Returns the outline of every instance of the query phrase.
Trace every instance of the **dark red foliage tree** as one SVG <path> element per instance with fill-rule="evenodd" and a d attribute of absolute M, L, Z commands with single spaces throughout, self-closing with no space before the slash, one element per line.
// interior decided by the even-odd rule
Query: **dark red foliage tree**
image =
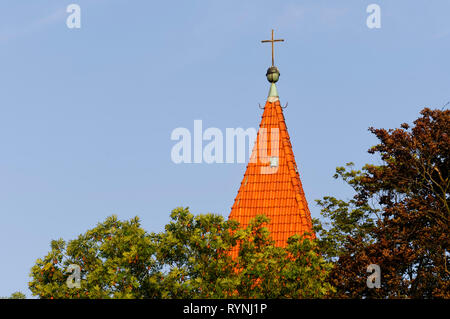
<path fill-rule="evenodd" d="M 370 149 L 369 153 L 380 156 L 382 165 L 365 165 L 361 171 L 349 171 L 339 167 L 337 173 L 356 190 L 356 194 L 350 204 L 337 201 L 333 198 L 328 197 L 318 203 L 333 221 L 335 226 L 342 218 L 338 220 L 336 216 L 349 216 L 353 212 L 361 212 L 343 241 L 340 249 L 334 249 L 338 258 L 331 276 L 331 283 L 338 289 L 334 297 L 369 298 L 450 298 L 449 245 L 449 198 L 450 110 L 433 110 L 425 108 L 412 127 L 403 123 L 399 129 L 369 129 L 381 142 Z M 378 264 L 381 270 L 381 288 L 368 288 L 366 281 L 369 274 L 366 267 L 371 264 Z M 370 225 L 361 231 L 355 231 L 361 225 Z M 371 219 L 369 215 L 373 215 L 379 211 L 378 218 Z"/>

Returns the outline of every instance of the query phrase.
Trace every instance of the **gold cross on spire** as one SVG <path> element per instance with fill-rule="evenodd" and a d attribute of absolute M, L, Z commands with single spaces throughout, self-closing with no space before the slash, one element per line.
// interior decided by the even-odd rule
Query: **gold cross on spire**
<path fill-rule="evenodd" d="M 272 66 L 274 66 L 274 43 L 277 42 L 282 42 L 285 40 L 283 39 L 274 39 L 274 31 L 272 28 L 272 35 L 271 40 L 263 40 L 260 42 L 264 43 L 271 42 L 272 48 Z"/>

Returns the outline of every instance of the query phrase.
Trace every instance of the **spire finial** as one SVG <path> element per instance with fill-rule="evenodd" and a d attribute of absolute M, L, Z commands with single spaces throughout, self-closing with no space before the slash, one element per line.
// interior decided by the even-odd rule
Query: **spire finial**
<path fill-rule="evenodd" d="M 274 67 L 274 43 L 277 42 L 284 42 L 284 39 L 274 39 L 274 31 L 272 28 L 271 40 L 264 40 L 260 41 L 263 43 L 267 43 L 270 42 L 272 47 L 272 67 Z"/>
<path fill-rule="evenodd" d="M 274 31 L 272 28 L 271 40 L 263 40 L 260 42 L 265 43 L 270 42 L 272 47 L 272 66 L 268 68 L 266 75 L 267 79 L 271 84 L 271 89 L 269 95 L 270 96 L 274 96 L 274 94 L 278 94 L 276 92 L 276 87 L 274 83 L 278 81 L 280 74 L 278 68 L 274 66 L 274 43 L 277 42 L 284 42 L 284 39 L 274 39 Z"/>

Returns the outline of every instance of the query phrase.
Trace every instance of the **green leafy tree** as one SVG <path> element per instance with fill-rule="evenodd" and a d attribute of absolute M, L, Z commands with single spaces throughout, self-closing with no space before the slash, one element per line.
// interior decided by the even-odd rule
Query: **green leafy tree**
<path fill-rule="evenodd" d="M 26 299 L 25 293 L 24 295 L 22 292 L 18 291 L 13 293 L 12 293 L 10 297 L 0 297 L 0 299 Z"/>
<path fill-rule="evenodd" d="M 67 243 L 61 239 L 51 242 L 51 251 L 42 259 L 38 259 L 31 271 L 32 281 L 28 284 L 33 295 L 43 298 L 148 298 L 158 296 L 159 276 L 160 270 L 153 256 L 156 249 L 151 235 L 147 234 L 141 227 L 137 217 L 129 221 L 119 221 L 115 215 L 107 218 L 105 222 L 81 235 L 76 239 Z M 81 283 L 81 288 L 69 288 L 66 281 L 69 276 L 66 272 L 70 264 L 78 265 L 81 271 L 80 275 Z"/>
<path fill-rule="evenodd" d="M 313 298 L 322 297 L 334 290 L 326 280 L 332 265 L 325 261 L 317 250 L 317 245 L 312 241 L 295 236 L 289 239 L 287 248 L 275 247 L 265 224 L 269 221 L 263 216 L 258 216 L 246 229 L 240 229 L 237 221 L 225 220 L 222 216 L 211 214 L 193 216 L 187 208 L 178 208 L 171 212 L 171 220 L 163 232 L 147 234 L 140 226 L 137 218 L 123 222 L 119 221 L 113 216 L 77 238 L 67 243 L 62 240 L 53 241 L 51 245 L 52 249 L 46 257 L 37 261 L 31 272 L 32 281 L 28 284 L 33 294 L 42 298 L 244 298 Z M 81 287 L 69 288 L 66 283 L 68 276 L 65 271 L 71 263 L 81 267 Z M 239 244 L 239 256 L 233 259 L 229 250 Z"/>
<path fill-rule="evenodd" d="M 241 230 L 239 235 L 241 242 L 240 250 L 235 266 L 238 272 L 237 296 L 244 298 L 323 298 L 335 289 L 325 281 L 333 265 L 325 261 L 318 251 L 317 244 L 304 236 L 295 235 L 288 239 L 286 248 L 276 247 L 268 230 L 264 225 L 270 221 L 267 217 L 260 215 L 253 220 L 245 230 Z"/>
<path fill-rule="evenodd" d="M 160 287 L 161 297 L 166 298 L 223 298 L 231 295 L 236 285 L 234 277 L 234 263 L 228 252 L 230 248 L 237 244 L 237 237 L 234 233 L 239 225 L 233 221 L 225 221 L 222 216 L 209 214 L 194 216 L 188 209 L 178 208 L 171 212 L 172 221 L 165 226 L 165 231 L 155 235 L 155 244 L 157 248 L 155 257 L 160 267 L 166 270 L 162 279 Z"/>
<path fill-rule="evenodd" d="M 25 293 L 24 295 L 22 292 L 18 291 L 13 293 L 12 293 L 9 299 L 26 299 Z"/>
<path fill-rule="evenodd" d="M 367 245 L 374 242 L 373 233 L 377 226 L 377 222 L 381 219 L 381 208 L 373 199 L 369 201 L 362 201 L 354 198 L 347 201 L 341 200 L 331 196 L 326 196 L 321 200 L 316 200 L 317 204 L 321 207 L 321 219 L 315 218 L 313 220 L 314 230 L 318 237 L 317 243 L 320 251 L 326 260 L 336 262 L 341 255 L 346 251 L 345 247 L 348 242 L 348 238 L 359 238 L 362 244 Z M 334 176 L 335 179 L 341 179 L 349 185 L 357 194 L 361 189 L 361 180 L 364 176 L 361 170 L 354 170 L 354 163 L 350 162 L 344 167 L 338 167 Z"/>

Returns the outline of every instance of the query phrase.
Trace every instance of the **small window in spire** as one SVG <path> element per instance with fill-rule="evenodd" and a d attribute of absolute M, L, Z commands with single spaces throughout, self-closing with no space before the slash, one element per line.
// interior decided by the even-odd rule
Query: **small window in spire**
<path fill-rule="evenodd" d="M 278 162 L 278 157 L 274 156 L 272 157 L 270 157 L 270 167 L 278 167 L 279 161 Z"/>

